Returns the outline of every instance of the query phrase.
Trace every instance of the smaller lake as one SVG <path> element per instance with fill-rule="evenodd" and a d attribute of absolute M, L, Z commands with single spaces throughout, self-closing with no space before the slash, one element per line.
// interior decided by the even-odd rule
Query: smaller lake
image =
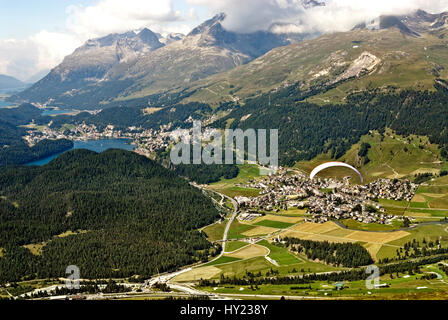
<path fill-rule="evenodd" d="M 101 139 L 103 140 L 79 141 L 74 141 L 74 146 L 71 150 L 78 149 L 85 149 L 93 151 L 99 153 L 106 151 L 110 149 L 120 149 L 129 151 L 133 151 L 135 149 L 135 145 L 129 144 L 133 141 L 126 139 Z M 55 154 L 47 158 L 42 159 L 25 165 L 29 166 L 42 166 L 47 164 L 60 155 L 70 150 L 66 151 L 61 153 Z"/>
<path fill-rule="evenodd" d="M 3 108 L 9 106 L 11 106 L 14 105 L 8 102 L 6 102 L 0 99 L 0 108 Z"/>
<path fill-rule="evenodd" d="M 42 116 L 48 116 L 57 115 L 73 113 L 74 111 L 75 110 L 71 110 L 67 109 L 61 110 L 49 108 L 42 110 Z"/>

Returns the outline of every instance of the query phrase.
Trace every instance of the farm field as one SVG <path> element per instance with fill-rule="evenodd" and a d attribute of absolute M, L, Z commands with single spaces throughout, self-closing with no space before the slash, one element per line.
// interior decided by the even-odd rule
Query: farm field
<path fill-rule="evenodd" d="M 179 282 L 188 282 L 197 281 L 201 279 L 213 279 L 218 280 L 222 275 L 230 277 L 242 277 L 248 272 L 267 274 L 266 273 L 276 269 L 280 275 L 297 275 L 305 273 L 310 273 L 329 272 L 333 271 L 344 270 L 344 268 L 338 268 L 320 263 L 307 260 L 305 256 L 289 257 L 285 256 L 287 260 L 280 260 L 282 261 L 286 261 L 287 264 L 277 266 L 268 261 L 264 256 L 254 257 L 236 261 L 230 261 L 226 259 L 219 260 L 219 264 L 208 265 L 194 269 L 174 278 L 174 281 Z M 284 251 L 279 254 L 284 255 Z M 209 269 L 212 267 L 217 269 Z M 294 264 L 292 258 L 294 258 Z"/>
<path fill-rule="evenodd" d="M 280 214 L 267 214 L 267 215 L 256 219 L 251 223 L 254 224 L 260 225 L 259 223 L 268 220 L 266 221 L 272 222 L 272 221 L 285 223 L 288 225 L 293 225 L 298 223 L 303 220 L 301 217 L 297 217 L 283 216 Z"/>
<path fill-rule="evenodd" d="M 260 170 L 258 166 L 254 165 L 245 164 L 238 166 L 240 171 L 237 177 L 232 179 L 223 179 L 216 183 L 209 185 L 210 188 L 217 191 L 230 197 L 243 196 L 251 197 L 255 197 L 259 195 L 259 190 L 255 189 L 238 187 L 235 185 L 246 183 L 250 180 L 255 178 L 260 177 Z"/>
<path fill-rule="evenodd" d="M 223 238 L 223 237 L 227 221 L 226 219 L 224 222 L 220 223 L 216 223 L 203 229 L 203 230 L 207 236 L 208 240 L 212 242 L 215 241 L 224 239 Z"/>
<path fill-rule="evenodd" d="M 341 298 L 372 299 L 410 299 L 419 299 L 432 298 L 445 300 L 448 296 L 448 276 L 440 270 L 437 265 L 428 265 L 421 267 L 421 273 L 412 275 L 405 273 L 396 274 L 390 275 L 382 275 L 379 282 L 388 286 L 383 288 L 370 290 L 366 288 L 366 281 L 357 281 L 336 283 L 332 282 L 317 281 L 311 284 L 267 285 L 260 285 L 256 287 L 227 285 L 213 288 L 207 287 L 200 288 L 203 290 L 225 294 L 260 295 L 294 296 L 313 297 Z M 428 280 L 421 277 L 429 273 L 436 273 L 439 278 Z M 344 288 L 341 290 L 337 290 L 338 286 Z"/>
<path fill-rule="evenodd" d="M 254 224 L 254 225 L 259 226 L 267 227 L 271 228 L 284 229 L 290 227 L 294 225 L 294 223 L 289 223 L 276 220 L 270 220 L 267 219 L 263 220 Z"/>
<path fill-rule="evenodd" d="M 248 236 L 244 234 L 244 233 L 254 229 L 255 227 L 251 225 L 247 224 L 243 224 L 236 220 L 234 220 L 229 230 L 228 237 L 228 239 L 246 239 Z"/>
<path fill-rule="evenodd" d="M 243 235 L 250 238 L 252 237 L 263 236 L 275 233 L 281 230 L 280 228 L 276 228 L 261 226 L 254 226 L 254 227 L 249 230 L 248 230 L 241 234 Z"/>
<path fill-rule="evenodd" d="M 229 241 L 226 246 L 227 251 L 222 257 L 215 261 L 213 261 L 202 267 L 196 268 L 173 279 L 180 282 L 198 280 L 198 275 L 203 275 L 201 279 L 216 279 L 222 275 L 229 276 L 239 276 L 244 275 L 246 271 L 255 272 L 266 272 L 274 268 L 282 274 L 291 274 L 292 270 L 307 272 L 323 272 L 340 270 L 342 269 L 307 260 L 305 256 L 293 254 L 286 249 L 275 245 L 266 240 L 262 240 L 254 244 L 250 244 L 240 241 Z M 232 225 L 230 235 L 246 238 L 248 232 L 258 233 L 258 230 L 263 230 L 270 233 L 272 228 L 255 226 L 240 223 L 235 221 Z M 210 269 L 210 267 L 217 267 L 221 272 L 217 273 L 215 269 Z M 275 231 L 281 231 L 281 229 L 272 229 Z M 204 273 L 200 272 L 204 267 Z"/>
<path fill-rule="evenodd" d="M 190 281 L 198 281 L 201 279 L 210 279 L 217 275 L 221 273 L 220 269 L 214 266 L 205 266 L 200 268 L 194 269 L 186 273 L 184 273 L 180 275 L 175 278 L 175 281 L 179 282 Z"/>
<path fill-rule="evenodd" d="M 411 207 L 414 211 L 414 209 L 439 209 L 438 212 L 442 212 L 444 215 L 448 215 L 448 183 L 446 177 L 440 178 L 420 186 L 418 190 L 416 195 L 411 203 Z"/>
<path fill-rule="evenodd" d="M 241 248 L 249 245 L 248 243 L 240 241 L 231 241 L 226 243 L 226 252 L 232 252 L 237 250 Z"/>
<path fill-rule="evenodd" d="M 326 222 L 328 223 L 320 224 L 306 223 L 295 226 L 284 232 L 280 233 L 280 237 L 294 237 L 306 240 L 319 241 L 325 241 L 337 243 L 352 242 L 357 242 L 362 244 L 369 252 L 375 260 L 378 260 L 378 254 L 382 247 L 390 247 L 394 248 L 393 252 L 395 253 L 396 249 L 401 247 L 393 242 L 411 234 L 405 231 L 385 232 L 376 232 L 360 231 L 345 229 L 332 222 Z"/>
<path fill-rule="evenodd" d="M 303 262 L 303 260 L 299 259 L 296 255 L 290 252 L 285 248 L 280 247 L 270 243 L 266 240 L 262 241 L 258 243 L 269 249 L 269 258 L 270 258 L 276 262 L 277 262 L 279 266 L 283 266 L 292 265 Z"/>
<path fill-rule="evenodd" d="M 263 236 L 278 232 L 282 230 L 290 227 L 300 222 L 304 219 L 301 217 L 293 217 L 270 214 L 266 214 L 266 215 L 249 222 L 243 222 L 235 220 L 232 224 L 229 231 L 228 238 L 231 239 L 241 239 L 250 238 L 258 236 Z"/>
<path fill-rule="evenodd" d="M 392 258 L 396 256 L 396 251 L 406 243 L 415 240 L 421 242 L 425 239 L 428 241 L 434 241 L 439 239 L 444 246 L 448 245 L 448 225 L 444 224 L 422 225 L 410 230 L 404 231 L 379 231 L 375 232 L 369 231 L 360 231 L 345 229 L 332 222 L 328 222 L 324 224 L 318 224 L 306 223 L 298 225 L 284 232 L 280 233 L 280 237 L 295 237 L 306 240 L 321 241 L 326 241 L 338 243 L 349 242 L 357 242 L 365 247 L 376 261 L 386 258 Z"/>
<path fill-rule="evenodd" d="M 392 224 L 391 225 L 387 225 L 372 223 L 368 224 L 353 220 L 354 219 L 347 219 L 345 220 L 339 221 L 348 228 L 351 229 L 361 230 L 366 231 L 393 231 L 399 229 L 403 227 L 403 225 L 402 221 L 397 220 L 393 220 Z"/>
<path fill-rule="evenodd" d="M 269 250 L 265 247 L 260 245 L 254 244 L 256 245 L 250 245 L 242 248 L 234 252 L 230 253 L 226 255 L 228 257 L 240 259 L 249 259 L 262 256 L 265 256 L 269 254 Z"/>
<path fill-rule="evenodd" d="M 307 210 L 305 209 L 291 208 L 293 209 L 284 210 L 280 210 L 278 214 L 280 215 L 296 217 L 302 217 L 306 214 Z"/>
<path fill-rule="evenodd" d="M 414 197 L 410 203 L 403 201 L 398 201 L 382 199 L 379 199 L 379 203 L 385 208 L 387 213 L 395 215 L 412 217 L 417 218 L 425 218 L 429 221 L 442 218 L 448 216 L 448 185 L 441 185 L 423 184 L 418 188 Z M 431 183 L 443 183 L 444 180 L 436 179 Z"/>
<path fill-rule="evenodd" d="M 207 264 L 207 266 L 212 266 L 219 265 L 223 264 L 238 261 L 242 259 L 234 257 L 227 256 L 223 256 L 218 259 Z"/>
<path fill-rule="evenodd" d="M 379 251 L 377 255 L 378 259 L 394 256 L 396 255 L 396 249 L 392 246 L 397 246 L 402 247 L 405 243 L 410 242 L 414 240 L 421 242 L 425 239 L 428 241 L 440 240 L 442 246 L 448 245 L 448 225 L 441 224 L 439 225 L 423 225 L 411 230 L 407 231 L 408 235 L 399 239 L 389 242 L 390 247 L 382 247 Z"/>

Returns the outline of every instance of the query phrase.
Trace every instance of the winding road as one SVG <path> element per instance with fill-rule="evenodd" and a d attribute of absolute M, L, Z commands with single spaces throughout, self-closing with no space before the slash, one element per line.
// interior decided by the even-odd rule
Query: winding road
<path fill-rule="evenodd" d="M 234 209 L 233 213 L 227 224 L 223 235 L 222 244 L 222 251 L 219 256 L 218 255 L 215 259 L 211 260 L 214 261 L 222 257 L 225 252 L 226 243 L 228 238 L 228 233 L 232 224 L 236 218 L 238 214 L 239 210 L 238 204 L 236 200 L 226 195 L 212 189 L 201 186 L 194 183 L 191 183 L 191 185 L 202 190 L 206 190 L 217 194 L 226 199 L 230 200 Z M 208 263 L 212 262 L 210 261 L 211 262 L 206 262 Z"/>
<path fill-rule="evenodd" d="M 228 236 L 228 233 L 232 224 L 236 218 L 238 214 L 239 210 L 238 209 L 238 204 L 234 199 L 229 197 L 225 195 L 223 195 L 223 196 L 231 201 L 234 208 L 234 211 L 226 226 L 223 236 L 223 240 L 222 251 L 220 255 L 220 257 L 225 253 L 225 249 Z"/>
<path fill-rule="evenodd" d="M 200 291 L 188 285 L 179 283 L 173 283 L 170 281 L 179 275 L 192 270 L 193 266 L 186 266 L 180 270 L 172 273 L 168 273 L 158 276 L 146 281 L 146 286 L 151 286 L 159 282 L 166 283 L 170 288 L 186 293 L 190 295 L 205 295 L 217 299 L 222 298 L 215 294 L 203 291 Z M 213 192 L 219 195 L 224 198 L 229 199 L 232 203 L 234 209 L 232 215 L 227 224 L 223 235 L 222 244 L 222 250 L 220 254 L 212 260 L 208 262 L 194 265 L 194 268 L 198 268 L 203 266 L 209 263 L 217 260 L 223 256 L 225 252 L 226 244 L 230 228 L 233 222 L 236 218 L 238 214 L 239 210 L 238 203 L 232 198 L 226 195 L 220 193 L 212 189 L 207 188 L 203 186 L 198 185 L 194 183 L 189 183 L 193 186 L 199 189 Z"/>

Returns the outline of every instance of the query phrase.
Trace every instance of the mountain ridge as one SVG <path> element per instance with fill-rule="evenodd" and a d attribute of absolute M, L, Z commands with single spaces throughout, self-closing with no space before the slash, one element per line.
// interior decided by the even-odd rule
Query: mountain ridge
<path fill-rule="evenodd" d="M 296 83 L 307 90 L 311 88 L 327 88 L 387 70 L 399 58 L 391 57 L 395 54 L 416 59 L 427 69 L 435 69 L 434 73 L 443 73 L 446 68 L 443 61 L 426 61 L 424 54 L 416 58 L 411 46 L 426 50 L 437 50 L 438 45 L 444 45 L 443 32 L 448 24 L 448 13 L 432 14 L 419 10 L 406 15 L 382 16 L 373 21 L 359 24 L 351 31 L 344 33 L 327 34 L 317 38 L 315 34 L 278 34 L 268 31 L 260 31 L 248 34 L 227 31 L 222 24 L 226 18 L 225 13 L 218 14 L 195 28 L 186 36 L 168 35 L 166 39 L 145 28 L 138 33 L 113 34 L 99 39 L 89 41 L 67 58 L 46 77 L 31 88 L 16 96 L 14 100 L 67 105 L 96 109 L 107 107 L 111 102 L 148 97 L 154 95 L 187 92 L 187 102 L 195 101 L 215 103 L 219 101 L 235 101 L 246 98 L 259 91 L 273 90 Z M 70 72 L 73 64 L 80 65 L 78 57 L 88 57 L 89 47 L 92 53 L 87 67 L 76 72 Z M 313 48 L 309 56 L 300 58 L 301 52 Z M 102 63 L 97 62 L 97 50 L 102 53 Z M 311 63 L 317 69 L 323 65 L 327 66 L 318 70 L 309 69 Z M 367 66 L 366 59 L 374 63 L 374 67 Z M 318 2 L 311 1 L 308 5 L 317 6 Z M 217 98 L 206 97 L 217 92 Z M 307 44 L 307 48 L 301 46 L 303 39 Z M 308 68 L 308 74 L 303 73 L 303 68 Z M 405 44 L 406 48 L 393 49 Z M 376 50 L 375 45 L 379 45 L 382 50 Z M 297 59 L 302 59 L 302 64 L 297 64 Z M 332 54 L 323 55 L 325 50 Z M 58 86 L 58 76 L 62 81 Z M 264 67 L 271 71 L 264 72 Z M 362 71 L 365 66 L 368 72 Z M 292 60 L 286 62 L 281 59 Z"/>
<path fill-rule="evenodd" d="M 393 27 L 398 28 L 403 33 L 409 36 L 419 37 L 424 33 L 436 30 L 447 26 L 448 22 L 448 12 L 443 12 L 439 14 L 432 14 L 422 10 L 417 10 L 405 15 L 383 15 L 371 21 L 358 24 L 354 29 L 363 29 L 378 30 L 387 29 Z"/>
<path fill-rule="evenodd" d="M 287 45 L 294 41 L 300 41 L 308 35 L 299 35 L 293 39 L 288 35 L 277 34 L 267 31 L 261 31 L 245 34 L 228 31 L 222 27 L 222 23 L 226 17 L 225 14 L 218 14 L 192 30 L 187 36 L 171 35 L 164 39 L 148 29 L 144 29 L 138 34 L 131 32 L 109 35 L 105 37 L 88 41 L 71 55 L 65 58 L 63 63 L 52 70 L 50 74 L 29 89 L 12 98 L 17 101 L 45 103 L 80 104 L 84 107 L 90 107 L 90 104 L 98 105 L 122 96 L 138 96 L 151 94 L 182 86 L 189 82 L 193 82 L 249 62 L 276 47 Z M 151 43 L 143 43 L 149 39 Z"/>
<path fill-rule="evenodd" d="M 146 52 L 159 49 L 164 46 L 159 40 L 156 34 L 146 28 L 137 33 L 132 31 L 120 34 L 116 33 L 99 38 L 89 40 L 82 46 L 78 48 L 70 55 L 64 58 L 63 62 L 59 65 L 52 69 L 50 73 L 31 87 L 18 95 L 19 99 L 42 103 L 51 102 L 54 96 L 63 95 L 69 96 L 74 94 L 90 84 L 103 81 L 108 72 L 116 65 L 134 60 Z"/>
<path fill-rule="evenodd" d="M 0 74 L 0 88 L 1 90 L 14 89 L 18 88 L 25 87 L 27 84 L 11 76 Z"/>
<path fill-rule="evenodd" d="M 216 104 L 221 102 L 238 101 L 264 93 L 275 92 L 284 87 L 297 86 L 304 92 L 310 91 L 321 92 L 317 98 L 310 98 L 314 103 L 342 102 L 350 92 L 366 90 L 370 87 L 384 87 L 433 89 L 436 78 L 448 79 L 447 26 L 439 24 L 437 28 L 427 28 L 429 22 L 424 22 L 422 27 L 416 28 L 417 23 L 412 23 L 408 17 L 408 25 L 413 25 L 413 29 L 409 28 L 411 34 L 406 32 L 394 23 L 379 29 L 362 28 L 358 27 L 350 31 L 324 35 L 320 37 L 282 47 L 276 48 L 247 64 L 221 74 L 218 74 L 192 84 L 183 91 L 193 93 L 184 101 Z M 448 14 L 443 13 L 439 15 L 430 15 L 433 23 Z M 416 36 L 413 30 L 421 32 Z M 417 15 L 423 15 L 421 10 Z"/>

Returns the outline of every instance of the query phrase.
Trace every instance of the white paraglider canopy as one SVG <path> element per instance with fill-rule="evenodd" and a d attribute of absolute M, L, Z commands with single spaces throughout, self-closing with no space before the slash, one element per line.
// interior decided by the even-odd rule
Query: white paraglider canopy
<path fill-rule="evenodd" d="M 361 173 L 355 168 L 352 166 L 342 162 L 330 162 L 320 165 L 313 170 L 310 175 L 310 179 L 313 180 L 316 175 L 322 171 L 329 168 L 334 167 L 345 167 L 350 169 L 356 172 L 360 178 L 361 179 L 361 183 L 363 183 L 363 177 Z"/>

